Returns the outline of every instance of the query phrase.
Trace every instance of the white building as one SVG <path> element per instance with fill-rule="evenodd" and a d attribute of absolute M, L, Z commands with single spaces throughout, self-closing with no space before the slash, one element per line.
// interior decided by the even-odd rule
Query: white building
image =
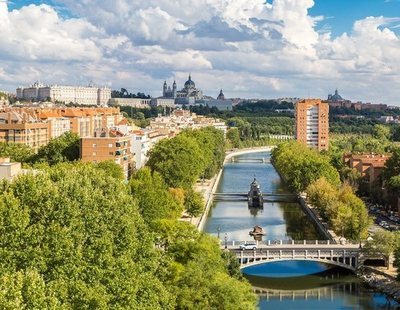
<path fill-rule="evenodd" d="M 152 98 L 151 101 L 151 105 L 154 106 L 158 106 L 174 108 L 175 106 L 175 99 L 173 98 Z"/>
<path fill-rule="evenodd" d="M 111 89 L 106 87 L 101 88 L 90 86 L 86 87 L 82 86 L 68 86 L 56 85 L 46 86 L 37 82 L 26 88 L 20 87 L 16 89 L 17 99 L 30 100 L 50 100 L 55 102 L 71 103 L 85 105 L 99 105 L 103 106 L 106 105 L 111 97 Z"/>
<path fill-rule="evenodd" d="M 142 109 L 146 108 L 150 108 L 151 100 L 151 99 L 131 98 L 112 98 L 108 101 L 108 105 L 113 106 L 128 106 L 136 108 L 142 108 Z"/>
<path fill-rule="evenodd" d="M 71 132 L 71 124 L 69 119 L 68 118 L 60 117 L 51 117 L 53 118 L 48 118 L 48 121 L 50 125 L 50 136 L 52 139 L 58 137 L 67 132 Z"/>

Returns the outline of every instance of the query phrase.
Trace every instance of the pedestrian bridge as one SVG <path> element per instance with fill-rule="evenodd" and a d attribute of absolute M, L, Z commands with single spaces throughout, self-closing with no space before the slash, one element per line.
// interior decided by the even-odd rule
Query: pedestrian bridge
<path fill-rule="evenodd" d="M 300 241 L 296 240 L 287 240 L 271 241 L 269 240 L 265 242 L 258 242 L 256 249 L 246 250 L 241 250 L 239 246 L 246 242 L 230 242 L 222 245 L 222 248 L 228 250 L 236 255 L 239 261 L 241 269 L 256 265 L 280 261 L 297 260 L 301 260 L 314 261 L 339 266 L 348 269 L 352 271 L 356 271 L 360 264 L 360 253 L 361 249 L 359 243 L 336 244 L 328 240 L 304 240 Z"/>
<path fill-rule="evenodd" d="M 271 162 L 269 157 L 255 158 L 240 158 L 232 157 L 231 160 L 232 163 L 269 163 Z"/>
<path fill-rule="evenodd" d="M 299 198 L 297 194 L 285 193 L 266 192 L 262 194 L 264 202 L 297 202 Z M 213 193 L 213 197 L 214 201 L 248 201 L 248 193 L 238 192 L 215 192 L 217 193 Z"/>

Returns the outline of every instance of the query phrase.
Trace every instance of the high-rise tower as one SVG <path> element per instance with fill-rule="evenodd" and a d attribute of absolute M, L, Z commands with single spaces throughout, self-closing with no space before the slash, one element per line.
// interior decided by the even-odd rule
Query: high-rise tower
<path fill-rule="evenodd" d="M 310 147 L 317 148 L 319 151 L 324 150 L 328 150 L 329 146 L 329 104 L 318 99 L 305 99 L 296 103 L 295 108 L 295 130 L 296 140 L 308 145 Z"/>

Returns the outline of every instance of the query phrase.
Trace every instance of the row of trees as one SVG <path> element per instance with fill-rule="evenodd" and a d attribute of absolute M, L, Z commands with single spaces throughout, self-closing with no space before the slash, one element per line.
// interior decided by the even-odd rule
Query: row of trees
<path fill-rule="evenodd" d="M 292 141 L 290 142 L 283 143 L 272 150 L 272 158 L 277 169 L 285 179 L 291 189 L 297 192 L 302 192 L 306 190 L 309 185 L 323 177 L 330 183 L 335 186 L 340 186 L 340 180 L 339 175 L 335 168 L 330 163 L 330 158 L 317 152 L 317 151 L 309 148 L 305 145 Z"/>
<path fill-rule="evenodd" d="M 0 304 L 7 309 L 90 309 L 255 309 L 256 299 L 249 284 L 242 278 L 236 260 L 229 254 L 220 252 L 218 241 L 212 237 L 201 233 L 189 223 L 178 221 L 183 209 L 196 203 L 192 189 L 184 190 L 170 184 L 182 184 L 182 180 L 169 178 L 169 169 L 151 170 L 147 167 L 137 172 L 126 185 L 121 168 L 113 162 L 91 164 L 77 161 L 43 166 L 40 173 L 20 176 L 12 183 L 4 182 L 0 184 Z M 204 128 L 199 134 L 189 132 L 183 133 L 184 141 L 194 140 L 198 150 L 202 144 L 208 149 L 202 153 L 203 163 L 200 173 L 213 173 L 210 158 L 218 158 L 215 144 L 221 138 L 219 132 Z M 159 163 L 158 167 L 168 167 L 175 160 L 183 160 L 176 163 L 176 170 L 189 165 L 199 158 L 188 159 L 184 156 L 170 156 L 164 166 Z M 177 154 L 194 145 L 182 144 L 174 150 Z"/>
<path fill-rule="evenodd" d="M 329 222 L 334 231 L 338 234 L 353 240 L 360 240 L 367 237 L 367 231 L 370 221 L 367 210 L 363 202 L 353 192 L 352 187 L 346 184 L 341 184 L 339 174 L 330 161 L 330 157 L 308 148 L 304 145 L 294 142 L 284 143 L 273 150 L 272 155 L 273 161 L 277 169 L 285 179 L 291 189 L 297 192 L 306 192 L 309 200 L 318 209 L 325 220 Z"/>
<path fill-rule="evenodd" d="M 152 170 L 158 172 L 164 179 L 167 185 L 171 187 L 180 187 L 186 189 L 190 189 L 196 180 L 202 177 L 209 178 L 213 176 L 222 166 L 225 154 L 224 145 L 225 144 L 223 132 L 212 127 L 208 127 L 198 130 L 186 130 L 177 136 L 171 139 L 165 139 L 156 144 L 149 153 L 149 160 L 147 164 Z"/>

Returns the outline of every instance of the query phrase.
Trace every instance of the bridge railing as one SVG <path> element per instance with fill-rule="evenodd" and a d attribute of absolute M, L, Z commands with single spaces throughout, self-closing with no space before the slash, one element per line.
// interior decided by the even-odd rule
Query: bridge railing
<path fill-rule="evenodd" d="M 241 241 L 231 240 L 227 241 L 221 240 L 221 246 L 225 246 L 225 245 L 230 247 L 235 246 L 239 247 L 240 245 L 251 244 L 255 244 L 258 246 L 268 246 L 291 245 L 340 245 L 338 244 L 347 245 L 359 245 L 359 242 L 355 241 L 345 240 L 339 244 L 335 241 L 329 240 L 295 240 L 289 239 L 291 240 L 273 240 L 251 241 Z"/>

